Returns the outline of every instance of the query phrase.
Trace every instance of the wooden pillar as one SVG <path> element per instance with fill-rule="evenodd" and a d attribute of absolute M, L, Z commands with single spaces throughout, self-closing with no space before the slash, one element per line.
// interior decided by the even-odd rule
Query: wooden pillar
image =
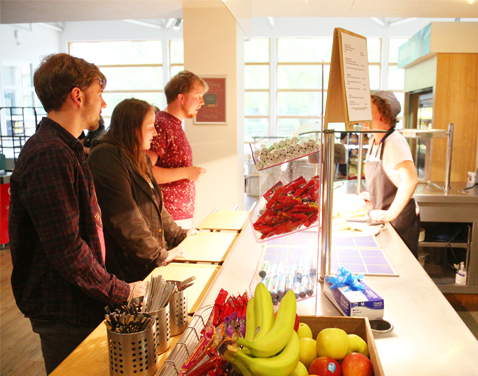
<path fill-rule="evenodd" d="M 183 11 L 184 67 L 200 76 L 213 76 L 226 77 L 226 124 L 218 125 L 207 124 L 198 126 L 191 120 L 187 120 L 185 126 L 187 136 L 192 146 L 194 164 L 206 168 L 208 171 L 202 182 L 196 183 L 196 207 L 193 224 L 198 225 L 205 216 L 216 208 L 220 210 L 232 210 L 237 204 L 240 211 L 244 206 L 244 192 L 243 119 L 244 115 L 243 106 L 243 56 L 244 34 L 224 5 L 220 2 L 217 7 L 185 7 Z"/>

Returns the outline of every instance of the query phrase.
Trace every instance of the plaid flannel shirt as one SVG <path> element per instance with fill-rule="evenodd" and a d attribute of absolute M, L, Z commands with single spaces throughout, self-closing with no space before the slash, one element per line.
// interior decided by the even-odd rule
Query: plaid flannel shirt
<path fill-rule="evenodd" d="M 11 195 L 9 224 L 10 246 L 13 265 L 11 284 L 18 307 L 27 317 L 60 319 L 75 325 L 98 325 L 104 316 L 104 305 L 119 305 L 127 299 L 130 291 L 129 285 L 106 271 L 101 245 L 101 218 L 91 173 L 88 167 L 82 146 L 77 139 L 61 126 L 48 118 L 43 118 L 39 129 L 27 142 L 21 152 L 11 179 Z"/>

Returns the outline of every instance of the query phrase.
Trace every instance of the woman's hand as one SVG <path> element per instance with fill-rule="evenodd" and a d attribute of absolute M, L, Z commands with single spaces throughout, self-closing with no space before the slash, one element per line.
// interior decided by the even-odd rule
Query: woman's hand
<path fill-rule="evenodd" d="M 370 196 L 369 192 L 362 192 L 358 194 L 358 198 L 363 200 L 366 201 L 370 201 Z"/>
<path fill-rule="evenodd" d="M 358 194 L 358 198 L 364 200 L 365 204 L 364 208 L 369 211 L 373 209 L 373 206 L 370 199 L 370 195 L 369 192 L 360 192 L 362 193 Z"/>
<path fill-rule="evenodd" d="M 198 234 L 198 230 L 194 228 L 192 228 L 187 231 L 187 236 L 191 236 L 196 235 Z"/>
<path fill-rule="evenodd" d="M 172 261 L 178 258 L 187 259 L 187 255 L 183 248 L 180 246 L 177 247 L 172 249 L 168 251 L 168 255 L 164 262 L 163 261 L 163 266 L 165 266 L 169 264 Z"/>
<path fill-rule="evenodd" d="M 397 216 L 390 215 L 392 214 L 388 211 L 382 210 L 373 210 L 369 213 L 370 219 L 374 222 L 390 222 L 397 218 L 395 217 Z"/>

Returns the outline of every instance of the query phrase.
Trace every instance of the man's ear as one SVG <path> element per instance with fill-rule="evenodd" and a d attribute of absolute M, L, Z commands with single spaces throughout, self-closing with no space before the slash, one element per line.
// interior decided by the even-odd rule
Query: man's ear
<path fill-rule="evenodd" d="M 185 95 L 184 97 L 184 94 L 178 94 L 177 98 L 181 104 L 183 103 L 184 99 Z"/>
<path fill-rule="evenodd" d="M 82 92 L 78 87 L 74 87 L 69 94 L 70 99 L 71 99 L 74 104 L 79 106 L 83 101 L 83 97 Z"/>

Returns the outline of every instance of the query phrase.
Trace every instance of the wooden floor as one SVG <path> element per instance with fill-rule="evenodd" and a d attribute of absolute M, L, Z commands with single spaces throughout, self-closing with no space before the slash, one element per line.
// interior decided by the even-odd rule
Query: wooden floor
<path fill-rule="evenodd" d="M 9 249 L 0 249 L 0 362 L 0 376 L 45 376 L 45 372 L 41 350 L 39 337 L 32 331 L 30 323 L 20 312 L 17 307 L 14 300 L 11 288 L 10 280 L 12 267 L 10 253 Z M 454 308 L 478 340 L 478 295 L 446 294 L 446 297 Z"/>
<path fill-rule="evenodd" d="M 10 280 L 12 268 L 10 253 L 9 249 L 0 249 L 0 359 L 0 375 L 4 376 L 13 375 L 43 376 L 46 375 L 41 351 L 40 340 L 37 334 L 33 333 L 29 320 L 23 316 L 17 307 L 12 292 Z"/>

